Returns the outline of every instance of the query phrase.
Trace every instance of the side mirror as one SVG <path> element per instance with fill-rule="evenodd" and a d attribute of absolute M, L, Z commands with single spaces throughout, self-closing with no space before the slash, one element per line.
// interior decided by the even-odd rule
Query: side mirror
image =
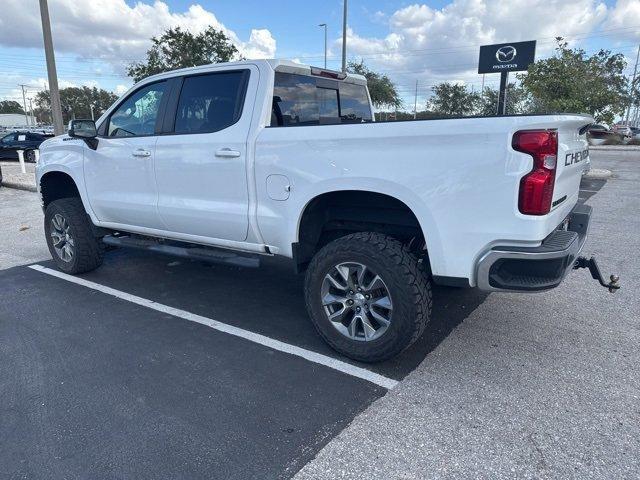
<path fill-rule="evenodd" d="M 92 120 L 86 119 L 84 120 L 71 120 L 69 124 L 68 135 L 73 138 L 78 138 L 84 140 L 88 147 L 96 151 L 98 144 L 96 123 Z"/>
<path fill-rule="evenodd" d="M 97 135 L 97 130 L 94 120 L 71 120 L 69 124 L 68 133 L 70 137 L 80 138 L 82 139 L 95 138 Z"/>

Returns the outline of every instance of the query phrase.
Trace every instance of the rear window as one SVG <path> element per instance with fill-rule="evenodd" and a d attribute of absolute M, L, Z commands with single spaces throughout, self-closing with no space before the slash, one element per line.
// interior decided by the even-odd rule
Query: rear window
<path fill-rule="evenodd" d="M 365 86 L 320 79 L 320 85 L 317 78 L 309 76 L 276 72 L 275 80 L 271 126 L 296 126 L 330 124 L 372 122 L 372 117 L 369 102 Z"/>

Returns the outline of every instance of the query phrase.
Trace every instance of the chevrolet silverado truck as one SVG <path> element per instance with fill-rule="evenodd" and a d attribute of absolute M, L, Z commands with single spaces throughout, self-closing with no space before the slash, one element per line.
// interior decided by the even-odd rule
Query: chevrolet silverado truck
<path fill-rule="evenodd" d="M 280 60 L 255 60 L 190 68 L 152 76 L 136 84 L 97 120 L 73 120 L 67 133 L 43 143 L 36 175 L 45 215 L 46 241 L 59 270 L 76 275 L 101 266 L 107 245 L 131 247 L 235 265 L 257 266 L 260 256 L 291 257 L 298 272 L 304 272 L 307 311 L 319 334 L 337 351 L 358 361 L 378 361 L 392 357 L 411 345 L 423 332 L 432 312 L 432 284 L 497 291 L 535 292 L 556 287 L 571 269 L 584 265 L 597 272 L 596 263 L 578 256 L 587 234 L 592 208 L 578 204 L 579 183 L 589 156 L 586 132 L 593 118 L 569 114 L 376 122 L 365 78 Z M 600 282 L 614 291 L 618 282 L 604 283 Z"/>

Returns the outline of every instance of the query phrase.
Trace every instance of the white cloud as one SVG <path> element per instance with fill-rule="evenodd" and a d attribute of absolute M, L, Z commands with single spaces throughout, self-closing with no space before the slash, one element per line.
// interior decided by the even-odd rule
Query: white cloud
<path fill-rule="evenodd" d="M 195 33 L 201 32 L 210 26 L 225 32 L 244 55 L 249 58 L 275 56 L 276 42 L 268 30 L 252 30 L 249 40 L 245 42 L 218 20 L 215 14 L 198 5 L 192 5 L 185 11 L 180 13 L 172 12 L 167 4 L 161 1 L 150 3 L 137 2 L 131 7 L 123 0 L 93 0 L 86 2 L 75 0 L 49 0 L 49 6 L 56 51 L 73 53 L 81 57 L 105 59 L 122 72 L 124 66 L 134 61 L 142 59 L 150 44 L 149 38 L 160 34 L 168 28 L 179 26 Z M 0 22 L 0 44 L 5 46 L 43 48 L 38 2 L 19 0 L 3 0 Z"/>
<path fill-rule="evenodd" d="M 115 94 L 119 96 L 120 96 L 126 92 L 126 91 L 131 87 L 126 85 L 120 84 L 119 84 L 115 87 L 114 92 Z"/>
<path fill-rule="evenodd" d="M 427 82 L 478 80 L 477 69 L 478 45 L 534 39 L 538 40 L 537 57 L 550 53 L 554 47 L 554 37 L 560 35 L 570 37 L 591 32 L 603 22 L 607 15 L 607 6 L 599 0 L 511 0 L 507 1 L 491 0 L 455 0 L 440 9 L 434 9 L 425 4 L 414 4 L 399 9 L 390 16 L 388 24 L 389 32 L 384 38 L 362 38 L 350 29 L 347 35 L 349 56 L 363 56 L 366 62 L 376 68 L 394 75 L 395 79 L 408 83 L 417 77 Z M 640 1 L 620 0 L 636 4 Z M 335 44 L 339 48 L 342 43 L 339 39 Z"/>
<path fill-rule="evenodd" d="M 640 29 L 637 27 L 640 22 L 640 0 L 618 0 L 616 4 L 611 10 L 605 23 L 604 28 L 615 35 L 618 39 L 633 40 L 631 41 L 640 39 Z"/>

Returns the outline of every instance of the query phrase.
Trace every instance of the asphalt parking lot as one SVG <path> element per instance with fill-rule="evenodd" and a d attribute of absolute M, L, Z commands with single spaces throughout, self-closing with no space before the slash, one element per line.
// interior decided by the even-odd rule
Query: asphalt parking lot
<path fill-rule="evenodd" d="M 605 272 L 621 274 L 623 290 L 612 296 L 590 279 L 586 271 L 574 272 L 562 286 L 550 293 L 534 295 L 486 294 L 473 290 L 436 288 L 433 320 L 418 343 L 395 360 L 375 365 L 359 365 L 334 354 L 317 336 L 304 310 L 301 280 L 286 262 L 267 260 L 264 269 L 250 270 L 191 262 L 134 251 L 110 251 L 101 269 L 74 279 L 53 275 L 42 235 L 35 193 L 0 189 L 0 243 L 0 462 L 6 478 L 289 478 L 297 473 L 300 478 L 381 478 L 490 477 L 636 478 L 640 467 L 640 385 L 639 323 L 640 248 L 640 153 L 594 154 L 594 166 L 612 169 L 613 179 L 584 181 L 581 198 L 596 209 L 587 250 L 597 255 Z"/>

